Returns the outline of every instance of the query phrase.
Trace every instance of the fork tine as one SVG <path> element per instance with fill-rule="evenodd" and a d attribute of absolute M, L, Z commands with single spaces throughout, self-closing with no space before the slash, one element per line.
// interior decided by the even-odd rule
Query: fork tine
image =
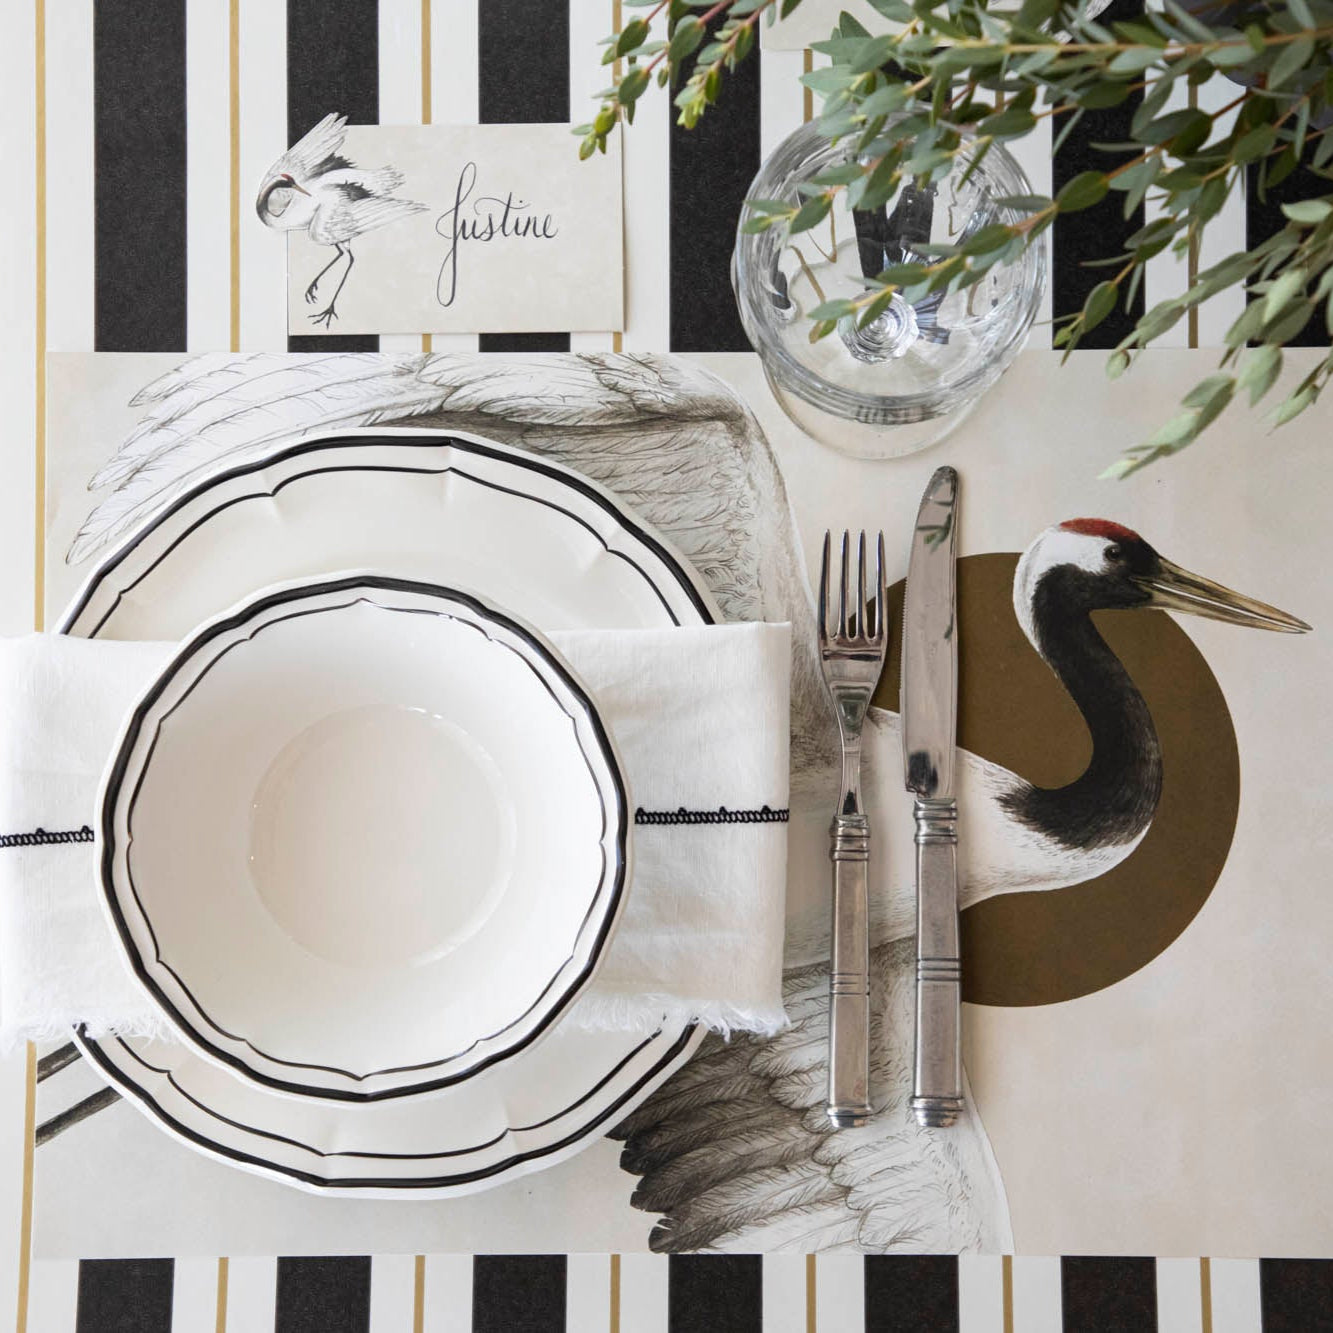
<path fill-rule="evenodd" d="M 826 529 L 823 542 L 820 580 L 818 596 L 818 635 L 821 645 L 826 644 L 829 638 L 827 610 L 829 588 L 831 533 Z"/>
<path fill-rule="evenodd" d="M 838 637 L 850 637 L 849 626 L 850 580 L 850 536 L 848 531 L 844 530 L 841 549 L 841 574 L 839 594 L 838 623 Z"/>
<path fill-rule="evenodd" d="M 881 642 L 885 640 L 887 633 L 887 595 L 884 536 L 881 530 L 878 536 L 877 547 L 877 607 L 875 631 L 875 639 Z"/>
<path fill-rule="evenodd" d="M 856 633 L 858 637 L 865 639 L 871 637 L 867 619 L 866 558 L 866 535 L 863 529 L 859 535 L 858 546 L 857 612 Z"/>

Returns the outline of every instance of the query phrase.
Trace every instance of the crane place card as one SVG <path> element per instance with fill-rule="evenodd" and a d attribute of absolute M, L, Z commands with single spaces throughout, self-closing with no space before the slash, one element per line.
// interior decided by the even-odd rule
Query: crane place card
<path fill-rule="evenodd" d="M 261 223 L 287 235 L 287 323 L 291 334 L 612 331 L 623 328 L 622 163 L 617 142 L 608 153 L 579 162 L 576 140 L 562 124 L 455 126 L 348 126 L 344 117 L 330 113 L 277 160 L 259 184 L 255 207 Z"/>

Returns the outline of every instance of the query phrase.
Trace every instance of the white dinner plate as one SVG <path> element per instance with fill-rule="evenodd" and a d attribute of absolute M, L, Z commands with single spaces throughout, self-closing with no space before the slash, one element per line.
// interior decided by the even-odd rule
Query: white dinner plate
<path fill-rule="evenodd" d="M 130 966 L 187 1043 L 267 1085 L 296 1093 L 366 1101 L 447 1086 L 531 1044 L 570 1006 L 599 960 L 623 899 L 629 852 L 627 795 L 612 741 L 584 687 L 542 635 L 468 592 L 361 572 L 278 584 L 200 627 L 164 667 L 131 710 L 102 783 L 98 836 L 104 898 Z"/>
<path fill-rule="evenodd" d="M 718 617 L 712 598 L 683 558 L 608 491 L 564 467 L 511 447 L 445 432 L 386 429 L 308 438 L 224 472 L 183 495 L 99 562 L 61 622 L 63 633 L 118 639 L 183 639 L 196 625 L 274 582 L 353 568 L 384 568 L 401 577 L 471 588 L 541 629 L 624 628 L 713 623 Z M 516 1057 L 436 1092 L 364 1103 L 290 1096 L 249 1081 L 178 1043 L 78 1038 L 83 1051 L 110 1082 L 171 1133 L 209 1155 L 325 1194 L 447 1196 L 482 1189 L 570 1157 L 649 1095 L 694 1051 L 704 1032 L 693 1025 L 640 1034 L 583 1032 L 564 1021 Z"/>

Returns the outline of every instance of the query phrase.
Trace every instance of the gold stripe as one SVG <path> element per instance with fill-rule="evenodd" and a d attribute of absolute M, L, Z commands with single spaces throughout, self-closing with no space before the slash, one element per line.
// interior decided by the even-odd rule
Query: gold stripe
<path fill-rule="evenodd" d="M 240 346 L 240 138 L 239 125 L 240 103 L 240 0 L 230 0 L 229 15 L 229 117 L 230 227 L 229 255 L 230 271 L 230 351 L 237 352 Z"/>
<path fill-rule="evenodd" d="M 1193 302 L 1187 309 L 1187 345 L 1191 348 L 1199 347 L 1198 304 Z M 1197 279 L 1199 270 L 1199 248 L 1197 236 L 1190 242 L 1187 260 L 1187 282 L 1191 287 Z M 1188 89 L 1188 105 L 1191 110 L 1197 109 L 1198 102 L 1197 89 L 1192 83 Z"/>
<path fill-rule="evenodd" d="M 609 1306 L 608 1333 L 620 1333 L 621 1324 L 620 1315 L 620 1304 L 621 1272 L 620 1255 L 612 1253 L 609 1257 Z"/>
<path fill-rule="evenodd" d="M 47 189 L 46 78 L 45 55 L 46 35 L 45 0 L 35 0 L 35 297 L 35 474 L 34 627 L 40 631 L 44 626 L 45 570 L 46 426 L 46 378 L 47 304 L 46 281 L 47 252 L 46 231 Z"/>
<path fill-rule="evenodd" d="M 612 0 L 612 31 L 617 33 L 621 31 L 623 21 L 622 0 Z M 623 332 L 615 330 L 612 334 L 612 352 L 618 354 L 623 352 Z M 621 75 L 621 62 L 618 58 L 613 61 L 613 79 L 618 81 Z"/>
<path fill-rule="evenodd" d="M 813 118 L 813 93 L 811 89 L 803 86 L 803 123 L 809 123 Z M 803 52 L 803 73 L 808 74 L 813 71 L 813 52 L 807 47 Z"/>
<path fill-rule="evenodd" d="M 415 1255 L 414 1260 L 414 1280 L 413 1333 L 423 1333 L 424 1325 L 425 1274 L 425 1255 Z M 429 0 L 424 0 L 425 4 L 429 5 Z"/>
<path fill-rule="evenodd" d="M 1014 1333 L 1013 1272 L 1013 1257 L 1009 1255 L 1003 1255 L 1001 1272 L 1002 1280 L 1002 1309 L 1003 1333 Z"/>
<path fill-rule="evenodd" d="M 221 1256 L 217 1261 L 215 1320 L 215 1333 L 226 1333 L 228 1304 L 229 1278 L 229 1259 Z"/>
<path fill-rule="evenodd" d="M 1200 1277 L 1200 1293 L 1201 1333 L 1213 1333 L 1211 1278 L 1211 1269 L 1209 1257 L 1201 1257 L 1199 1261 Z"/>
<path fill-rule="evenodd" d="M 26 1046 L 23 1172 L 20 1229 L 20 1247 L 16 1323 L 16 1333 L 26 1333 L 31 1256 L 36 1092 L 36 1048 L 31 1041 Z M 38 0 L 39 11 L 43 0 Z"/>
<path fill-rule="evenodd" d="M 432 0 L 421 0 L 420 32 L 421 60 L 421 121 L 424 126 L 432 123 L 432 78 L 433 72 L 432 49 Z M 421 351 L 429 355 L 432 350 L 432 336 L 424 333 L 421 337 Z M 418 1272 L 424 1275 L 424 1257 L 418 1257 Z M 420 1333 L 419 1323 L 415 1333 Z"/>
<path fill-rule="evenodd" d="M 806 1333 L 817 1333 L 817 1287 L 816 1256 L 809 1253 L 806 1257 L 805 1277 L 806 1281 Z M 810 56 L 807 51 L 807 61 Z"/>

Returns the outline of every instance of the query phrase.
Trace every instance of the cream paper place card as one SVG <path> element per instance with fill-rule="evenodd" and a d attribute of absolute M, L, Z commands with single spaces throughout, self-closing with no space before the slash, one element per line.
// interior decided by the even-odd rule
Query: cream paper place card
<path fill-rule="evenodd" d="M 581 162 L 568 127 L 560 124 L 457 126 L 352 126 L 331 113 L 275 162 L 260 185 L 255 208 L 264 225 L 288 235 L 288 329 L 293 334 L 445 333 L 450 332 L 613 331 L 623 328 L 622 164 L 617 140 L 606 153 Z"/>

